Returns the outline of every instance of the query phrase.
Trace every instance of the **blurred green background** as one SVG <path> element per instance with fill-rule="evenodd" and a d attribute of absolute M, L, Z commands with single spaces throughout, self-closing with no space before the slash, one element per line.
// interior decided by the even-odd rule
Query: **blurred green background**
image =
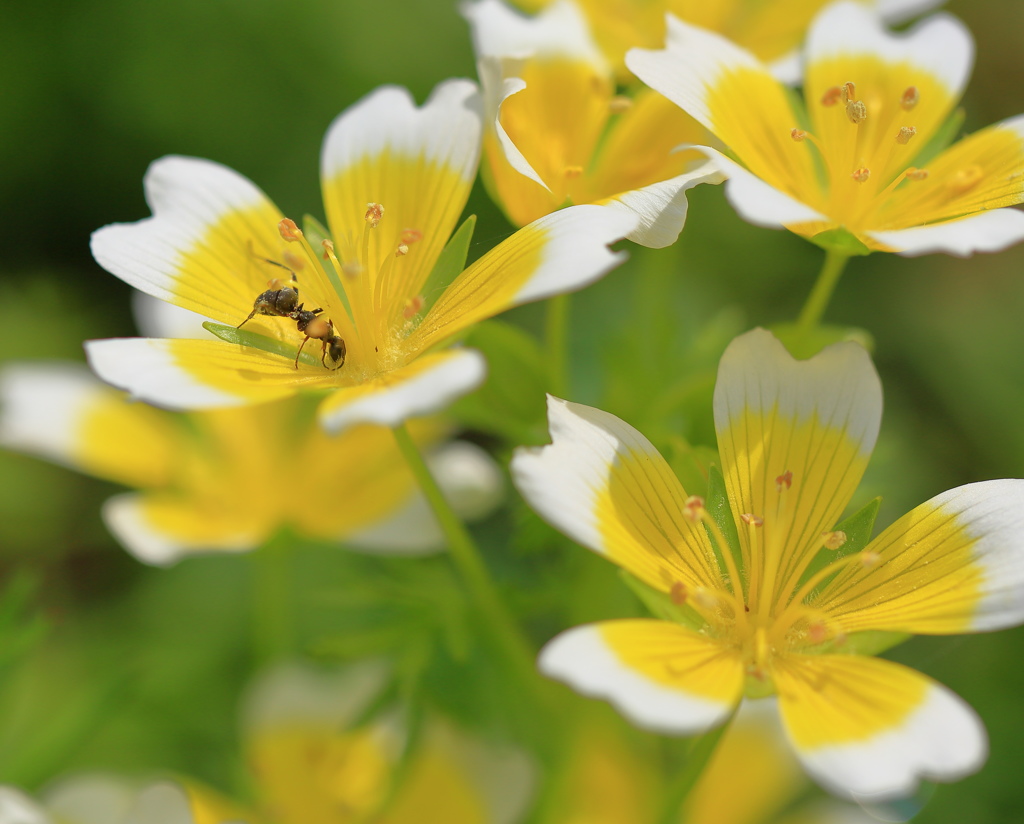
<path fill-rule="evenodd" d="M 288 215 L 319 214 L 318 145 L 333 116 L 381 83 L 405 84 L 420 101 L 445 77 L 475 75 L 466 26 L 449 1 L 401 0 L 379 3 L 243 0 L 93 0 L 78 2 L 43 0 L 0 9 L 0 157 L 0 198 L 8 240 L 0 264 L 0 361 L 40 358 L 82 359 L 82 339 L 133 334 L 128 287 L 96 266 L 88 252 L 88 233 L 106 223 L 147 217 L 141 181 L 148 162 L 170 152 L 213 158 L 254 179 Z M 144 569 L 114 544 L 99 520 L 98 507 L 114 488 L 20 455 L 0 452 L 0 779 L 35 786 L 67 768 L 180 769 L 227 788 L 237 778 L 235 704 L 254 663 L 249 642 L 251 564 L 243 557 L 201 558 L 164 570 Z M 876 456 L 858 499 L 885 496 L 879 527 L 933 494 L 973 480 L 1024 476 L 1024 276 L 1024 246 L 1000 254 L 961 260 L 938 255 L 912 260 L 877 255 L 853 261 L 826 316 L 833 323 L 861 326 L 871 333 L 886 395 L 886 412 Z M 660 252 L 632 249 L 629 263 L 572 300 L 573 399 L 602 404 L 642 428 L 647 386 L 685 372 L 692 342 L 794 318 L 821 263 L 822 253 L 794 236 L 748 226 L 734 215 L 716 187 L 692 192 L 690 219 L 680 244 Z M 939 790 L 918 821 L 982 824 L 1024 820 L 1024 789 L 1018 769 L 1024 754 L 1024 629 L 980 637 L 914 640 L 891 654 L 951 686 L 977 708 L 991 734 L 991 761 L 979 775 Z M 1020 34 L 1024 29 L 1024 4 L 997 0 L 951 0 L 946 7 L 966 20 L 980 48 L 966 102 L 966 132 L 1024 111 Z M 312 549 L 296 561 L 297 636 L 305 647 L 334 632 L 353 631 L 331 606 L 361 565 L 337 552 Z M 479 186 L 467 210 L 480 216 L 471 256 L 489 248 L 511 230 Z M 694 442 L 714 445 L 706 419 L 680 423 Z M 539 310 L 527 307 L 511 316 L 530 330 L 540 329 Z M 578 562 L 599 579 L 612 575 L 580 549 Z M 646 324 L 650 307 L 662 314 Z M 503 532 L 492 524 L 482 537 Z"/>

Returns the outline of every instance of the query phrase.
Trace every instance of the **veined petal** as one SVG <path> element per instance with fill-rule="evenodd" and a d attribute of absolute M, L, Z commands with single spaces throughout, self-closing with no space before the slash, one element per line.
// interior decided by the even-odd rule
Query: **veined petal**
<path fill-rule="evenodd" d="M 997 629 L 1024 623 L 1024 480 L 999 480 L 970 484 L 942 493 L 901 518 L 870 543 L 865 551 L 877 553 L 880 561 L 869 568 L 849 568 L 824 587 L 813 603 L 834 618 L 846 632 L 879 629 L 925 634 L 940 634 Z"/>
<path fill-rule="evenodd" d="M 716 150 L 702 147 L 701 151 L 717 166 L 726 177 L 725 190 L 726 196 L 733 208 L 745 219 L 755 224 L 768 227 L 785 227 L 801 233 L 806 233 L 806 227 L 814 226 L 813 234 L 833 223 L 829 218 L 802 202 L 758 177 Z"/>
<path fill-rule="evenodd" d="M 697 185 L 704 183 L 718 183 L 725 179 L 715 166 L 709 162 L 691 172 L 637 189 L 619 194 L 609 199 L 606 204 L 611 208 L 620 208 L 639 217 L 639 226 L 626 237 L 638 244 L 651 248 L 665 248 L 677 240 L 685 223 L 688 205 L 685 193 Z"/>
<path fill-rule="evenodd" d="M 714 416 L 728 495 L 737 524 L 746 567 L 751 573 L 750 592 L 772 599 L 791 590 L 808 562 L 822 545 L 821 534 L 835 525 L 856 489 L 877 438 L 882 408 L 881 384 L 866 351 L 856 343 L 833 344 L 808 361 L 796 361 L 776 338 L 764 330 L 754 330 L 732 341 L 721 359 L 714 397 Z M 751 527 L 742 516 L 761 518 L 761 526 Z M 762 593 L 759 588 L 771 580 L 775 586 Z"/>
<path fill-rule="evenodd" d="M 504 60 L 484 56 L 478 63 L 478 71 L 483 89 L 486 124 L 487 128 L 484 135 L 484 151 L 488 157 L 486 174 L 500 195 L 495 198 L 504 205 L 499 192 L 507 190 L 509 184 L 503 182 L 503 178 L 510 170 L 537 184 L 544 191 L 550 193 L 550 189 L 518 148 L 501 123 L 501 108 L 505 101 L 526 88 L 526 82 L 518 77 L 504 77 L 502 68 Z M 508 169 L 502 159 L 507 162 Z"/>
<path fill-rule="evenodd" d="M 201 325 L 214 319 L 193 312 L 171 303 L 153 297 L 136 289 L 131 296 L 132 313 L 137 327 L 142 336 L 154 338 L 171 338 L 212 339 L 212 334 Z"/>
<path fill-rule="evenodd" d="M 422 351 L 481 321 L 517 305 L 581 288 L 596 280 L 625 259 L 624 254 L 611 251 L 606 247 L 635 230 L 638 222 L 634 214 L 595 205 L 580 205 L 550 214 L 525 227 L 482 257 L 456 278 L 439 298 L 407 341 L 410 352 Z"/>
<path fill-rule="evenodd" d="M 52 820 L 43 808 L 22 792 L 14 787 L 0 786 L 0 821 L 4 824 L 52 824 Z"/>
<path fill-rule="evenodd" d="M 356 423 L 374 423 L 394 427 L 408 418 L 439 411 L 455 399 L 479 386 L 486 376 L 486 363 L 478 351 L 470 349 L 454 348 L 421 356 L 405 366 L 369 379 L 358 385 L 337 390 L 321 404 L 319 415 L 322 425 L 330 432 L 338 432 Z"/>
<path fill-rule="evenodd" d="M 327 219 L 339 259 L 344 263 L 357 262 L 364 270 L 357 276 L 370 281 L 361 287 L 345 281 L 352 305 L 359 305 L 352 295 L 353 289 L 381 292 L 376 310 L 397 305 L 399 312 L 405 300 L 418 294 L 449 237 L 466 203 L 479 161 L 483 108 L 477 86 L 469 80 L 449 80 L 438 85 L 421 109 L 417 107 L 407 90 L 391 86 L 381 87 L 342 113 L 329 128 L 321 154 L 321 173 Z M 377 290 L 377 280 L 409 231 L 418 232 L 418 239 L 409 245 L 409 252 L 391 266 L 386 285 Z M 364 217 L 368 203 L 380 203 L 385 211 L 379 226 L 371 231 Z"/>
<path fill-rule="evenodd" d="M 1002 208 L 944 222 L 894 231 L 865 233 L 885 248 L 908 257 L 937 252 L 944 252 L 961 257 L 968 257 L 977 252 L 997 252 L 1024 240 L 1024 213 L 1015 209 Z"/>
<path fill-rule="evenodd" d="M 182 432 L 166 413 L 141 404 L 127 404 L 125 397 L 100 383 L 83 367 L 71 364 L 38 363 L 8 365 L 0 375 L 0 443 L 7 447 L 36 454 L 95 476 L 132 486 L 149 487 L 165 484 L 172 475 L 177 453 L 182 447 Z"/>
<path fill-rule="evenodd" d="M 243 176 L 222 165 L 202 159 L 171 156 L 152 163 L 144 179 L 144 187 L 153 217 L 129 224 L 112 224 L 93 233 L 91 251 L 99 264 L 139 290 L 221 322 L 236 325 L 244 320 L 257 295 L 266 290 L 268 279 L 288 277 L 286 271 L 266 261 L 282 261 L 285 244 L 277 228 L 282 215 L 261 190 Z M 266 328 L 266 335 L 279 336 L 279 326 L 256 319 L 250 323 Z"/>
<path fill-rule="evenodd" d="M 730 714 L 740 699 L 743 680 L 743 667 L 736 653 L 694 632 L 667 621 L 636 619 L 603 622 L 574 628 L 559 635 L 542 649 L 538 664 L 542 673 L 564 682 L 582 694 L 608 700 L 634 723 L 647 729 L 670 734 L 695 734 L 716 726 Z"/>
<path fill-rule="evenodd" d="M 319 366 L 300 365 L 298 370 L 285 358 L 255 349 L 215 340 L 187 340 L 131 338 L 88 341 L 85 346 L 90 366 L 103 380 L 127 391 L 134 397 L 157 405 L 175 409 L 203 409 L 264 402 L 287 397 L 304 388 L 314 389 L 336 385 L 334 375 Z"/>
<path fill-rule="evenodd" d="M 165 566 L 176 562 L 188 554 L 218 551 L 247 551 L 258 547 L 271 535 L 267 525 L 238 519 L 238 512 L 222 512 L 209 506 L 198 506 L 189 499 L 170 494 L 146 494 L 126 493 L 109 499 L 104 503 L 102 514 L 108 529 L 129 552 L 142 562 L 158 566 Z"/>
<path fill-rule="evenodd" d="M 781 85 L 757 58 L 716 33 L 695 27 L 669 15 L 666 48 L 660 51 L 634 49 L 627 53 L 627 65 L 642 80 L 677 104 L 724 142 L 749 170 L 775 188 L 796 199 L 807 201 L 814 207 L 821 190 L 810 147 L 795 142 L 790 134 L 799 121 Z"/>
<path fill-rule="evenodd" d="M 636 430 L 609 413 L 549 396 L 548 411 L 552 444 L 546 447 L 517 450 L 511 464 L 512 479 L 520 493 L 545 520 L 583 545 L 615 562 L 653 587 L 668 593 L 677 581 L 688 588 L 703 587 L 716 590 L 722 588 L 722 576 L 704 531 L 683 515 L 687 496 L 672 470 L 650 442 Z"/>
<path fill-rule="evenodd" d="M 977 770 L 987 757 L 987 743 L 984 729 L 973 710 L 952 692 L 911 669 L 882 659 L 837 655 L 792 656 L 778 661 L 773 675 L 779 694 L 779 705 L 788 736 L 805 768 L 821 783 L 833 791 L 867 801 L 911 794 L 920 779 L 953 781 Z"/>

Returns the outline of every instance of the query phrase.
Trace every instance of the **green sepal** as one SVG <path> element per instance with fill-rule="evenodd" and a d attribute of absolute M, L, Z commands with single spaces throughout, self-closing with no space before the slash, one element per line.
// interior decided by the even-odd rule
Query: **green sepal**
<path fill-rule="evenodd" d="M 676 434 L 671 437 L 668 443 L 668 453 L 667 458 L 669 465 L 687 493 L 707 498 L 708 490 L 708 477 L 711 465 L 719 460 L 718 452 L 713 448 L 701 445 L 694 446 L 680 435 Z"/>
<path fill-rule="evenodd" d="M 479 390 L 458 400 L 451 408 L 451 414 L 469 427 L 494 434 L 520 445 L 538 445 L 548 442 L 545 400 L 547 373 L 543 350 L 538 342 L 524 330 L 502 321 L 489 320 L 477 324 L 466 337 L 466 344 L 481 351 L 488 362 L 488 377 Z"/>
<path fill-rule="evenodd" d="M 286 358 L 294 363 L 297 347 L 257 333 L 208 321 L 203 323 L 204 328 L 225 342 L 253 348 Z M 299 360 L 304 364 L 316 366 L 321 362 L 314 353 L 303 351 L 299 356 Z"/>
<path fill-rule="evenodd" d="M 833 654 L 852 654 L 870 656 L 877 655 L 907 640 L 913 636 L 909 633 L 877 630 L 867 630 L 850 634 L 843 638 L 831 641 L 820 648 L 815 648 L 814 652 L 827 652 Z"/>
<path fill-rule="evenodd" d="M 770 330 L 783 344 L 794 358 L 806 359 L 814 356 L 827 346 L 840 342 L 851 341 L 861 344 L 870 354 L 874 349 L 874 339 L 869 332 L 858 327 L 849 327 L 829 325 L 819 325 L 808 332 L 801 330 L 796 323 L 784 323 L 771 326 Z"/>
<path fill-rule="evenodd" d="M 742 570 L 742 556 L 736 523 L 728 500 L 724 477 L 717 465 L 710 465 L 708 473 L 708 490 L 705 500 L 705 508 L 721 531 L 729 545 L 728 549 L 731 553 L 738 570 Z M 721 553 L 727 549 L 719 547 L 713 535 L 709 531 L 708 536 L 716 553 L 720 570 L 728 570 Z M 731 582 L 734 589 L 743 587 L 743 582 Z"/>
<path fill-rule="evenodd" d="M 800 586 L 829 564 L 849 555 L 862 551 L 870 541 L 882 498 L 876 497 L 855 513 L 837 524 L 833 530 L 845 532 L 846 540 L 842 546 L 835 550 L 821 548 L 801 577 Z"/>
<path fill-rule="evenodd" d="M 464 271 L 476 223 L 476 215 L 470 215 L 453 235 L 443 249 L 423 287 L 422 293 L 425 302 L 423 312 L 427 311 L 455 278 Z"/>
<path fill-rule="evenodd" d="M 660 619 L 683 625 L 695 631 L 699 631 L 705 623 L 698 613 L 691 607 L 674 603 L 669 595 L 658 591 L 648 585 L 625 570 L 619 570 L 620 577 L 627 586 L 653 615 Z"/>
<path fill-rule="evenodd" d="M 826 250 L 840 253 L 849 256 L 865 256 L 871 254 L 872 250 L 845 228 L 839 227 L 823 231 L 809 238 L 811 242 Z"/>

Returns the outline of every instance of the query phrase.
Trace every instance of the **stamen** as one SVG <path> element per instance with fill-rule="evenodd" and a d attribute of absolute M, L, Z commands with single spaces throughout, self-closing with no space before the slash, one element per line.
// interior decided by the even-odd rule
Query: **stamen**
<path fill-rule="evenodd" d="M 571 179 L 581 177 L 584 171 L 583 167 L 578 165 L 569 165 L 564 168 L 563 171 L 564 176 Z"/>
<path fill-rule="evenodd" d="M 861 123 L 867 119 L 867 108 L 863 101 L 847 101 L 846 108 L 846 114 L 851 123 L 856 125 Z"/>
<path fill-rule="evenodd" d="M 844 545 L 847 539 L 846 533 L 842 531 L 833 531 L 831 532 L 826 532 L 822 534 L 823 543 L 824 547 L 830 550 L 838 550 Z"/>
<path fill-rule="evenodd" d="M 399 244 L 396 248 L 395 257 L 401 257 L 407 255 L 409 251 L 408 245 L 404 244 Z"/>
<path fill-rule="evenodd" d="M 423 233 L 419 230 L 412 228 L 404 228 L 400 234 L 400 242 L 404 245 L 411 245 L 423 239 Z"/>
<path fill-rule="evenodd" d="M 333 260 L 337 261 L 334 244 L 330 239 L 324 239 L 321 243 L 324 250 L 323 257 L 324 260 Z"/>
<path fill-rule="evenodd" d="M 913 181 L 919 181 L 927 179 L 930 173 L 927 169 L 922 169 L 911 167 L 905 172 L 906 179 Z"/>
<path fill-rule="evenodd" d="M 297 272 L 301 272 L 305 267 L 305 260 L 289 251 L 287 249 L 282 255 L 284 263 L 290 268 Z"/>
<path fill-rule="evenodd" d="M 279 232 L 282 238 L 287 242 L 294 242 L 300 240 L 303 234 L 296 223 L 292 219 L 284 218 L 278 223 Z"/>
<path fill-rule="evenodd" d="M 805 131 L 798 128 L 793 128 L 790 134 L 791 138 L 796 142 L 801 142 L 808 137 L 808 133 Z"/>
<path fill-rule="evenodd" d="M 983 170 L 978 164 L 973 164 L 958 171 L 949 181 L 947 185 L 953 195 L 962 195 L 974 188 L 980 183 L 984 176 Z"/>
<path fill-rule="evenodd" d="M 864 568 L 871 568 L 878 565 L 882 561 L 880 554 L 871 550 L 866 550 L 858 554 L 860 562 Z"/>
<path fill-rule="evenodd" d="M 714 593 L 703 587 L 696 587 L 693 592 L 693 600 L 697 606 L 704 610 L 708 610 L 712 609 L 718 605 L 719 598 Z"/>
<path fill-rule="evenodd" d="M 842 85 L 842 98 L 844 102 L 848 104 L 851 102 L 856 100 L 855 84 L 852 82 L 848 82 Z"/>
<path fill-rule="evenodd" d="M 819 644 L 826 640 L 828 636 L 828 631 L 824 623 L 820 621 L 818 621 L 811 624 L 808 628 L 807 633 L 810 640 L 813 644 Z"/>
<path fill-rule="evenodd" d="M 784 486 L 786 490 L 791 489 L 793 477 L 792 472 L 787 470 L 787 471 L 777 477 L 775 480 L 777 491 L 781 493 Z"/>
<path fill-rule="evenodd" d="M 379 225 L 384 213 L 384 208 L 380 203 L 370 202 L 367 206 L 364 218 L 370 228 L 375 228 Z"/>
<path fill-rule="evenodd" d="M 905 126 L 901 127 L 896 137 L 896 142 L 901 145 L 907 145 L 917 132 L 915 127 L 909 127 Z"/>
<path fill-rule="evenodd" d="M 624 113 L 634 106 L 632 99 L 626 96 L 618 95 L 611 98 L 608 104 L 609 113 L 615 115 L 619 115 Z"/>
<path fill-rule="evenodd" d="M 828 107 L 836 105 L 842 97 L 843 91 L 837 86 L 828 89 L 823 95 L 821 99 L 821 105 Z"/>
<path fill-rule="evenodd" d="M 403 315 L 406 320 L 410 320 L 418 314 L 422 309 L 425 301 L 423 295 L 418 295 L 407 302 L 403 310 Z"/>
<path fill-rule="evenodd" d="M 352 279 L 358 278 L 363 273 L 363 267 L 358 261 L 351 261 L 342 264 L 341 269 L 346 276 Z"/>
<path fill-rule="evenodd" d="M 701 520 L 705 510 L 705 503 L 703 497 L 692 495 L 685 499 L 683 513 L 686 518 L 694 522 Z"/>
<path fill-rule="evenodd" d="M 688 590 L 685 584 L 679 580 L 673 583 L 669 593 L 672 603 L 679 606 L 684 605 L 688 597 Z"/>
<path fill-rule="evenodd" d="M 912 109 L 918 104 L 920 96 L 916 86 L 910 86 L 902 93 L 900 104 L 903 109 L 908 111 Z"/>
<path fill-rule="evenodd" d="M 870 168 L 862 167 L 852 173 L 851 176 L 853 180 L 859 183 L 866 183 L 870 176 Z"/>
<path fill-rule="evenodd" d="M 763 526 L 763 518 L 749 513 L 744 513 L 740 515 L 742 521 L 750 526 L 755 528 Z"/>

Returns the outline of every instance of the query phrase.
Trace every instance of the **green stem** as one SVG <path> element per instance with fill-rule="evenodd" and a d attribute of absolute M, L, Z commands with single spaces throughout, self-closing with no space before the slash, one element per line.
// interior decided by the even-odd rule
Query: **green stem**
<path fill-rule="evenodd" d="M 819 324 L 847 262 L 849 255 L 833 250 L 828 250 L 822 269 L 797 321 L 797 336 L 799 340 L 805 340 Z"/>
<path fill-rule="evenodd" d="M 261 547 L 252 553 L 253 569 L 253 640 L 256 659 L 262 664 L 284 658 L 292 649 L 290 539 L 286 534 L 282 533 L 271 538 Z"/>
<path fill-rule="evenodd" d="M 680 824 L 682 810 L 690 794 L 709 764 L 718 744 L 730 725 L 733 716 L 729 717 L 723 724 L 694 739 L 691 744 L 685 763 L 679 773 L 668 787 L 661 815 L 658 820 L 659 824 Z"/>
<path fill-rule="evenodd" d="M 475 606 L 480 612 L 496 642 L 500 645 L 505 656 L 521 677 L 527 690 L 539 692 L 541 685 L 536 673 L 534 662 L 535 653 L 505 608 L 497 590 L 467 529 L 451 508 L 408 431 L 403 423 L 393 429 L 398 446 L 421 488 L 447 540 L 451 558 Z"/>
<path fill-rule="evenodd" d="M 551 393 L 560 398 L 566 398 L 568 390 L 567 360 L 569 309 L 569 295 L 563 294 L 548 299 L 545 327 L 545 333 L 548 357 L 550 389 Z"/>

